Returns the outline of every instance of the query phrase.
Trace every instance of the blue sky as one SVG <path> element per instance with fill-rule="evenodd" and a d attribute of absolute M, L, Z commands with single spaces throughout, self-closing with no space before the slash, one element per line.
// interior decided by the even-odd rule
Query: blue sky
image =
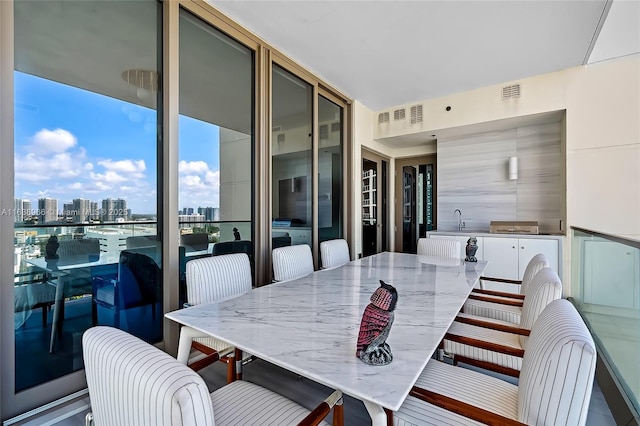
<path fill-rule="evenodd" d="M 151 109 L 15 71 L 15 197 L 31 200 L 35 209 L 38 198 L 48 197 L 58 199 L 59 207 L 75 198 L 85 198 L 99 203 L 106 198 L 124 198 L 134 213 L 155 213 L 157 188 L 156 111 Z M 179 123 L 180 197 L 179 207 L 219 207 L 219 127 L 181 115 Z"/>

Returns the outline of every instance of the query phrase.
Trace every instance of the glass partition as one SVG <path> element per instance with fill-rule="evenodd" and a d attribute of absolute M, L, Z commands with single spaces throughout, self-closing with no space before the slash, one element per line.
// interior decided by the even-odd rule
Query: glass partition
<path fill-rule="evenodd" d="M 272 115 L 272 243 L 274 248 L 281 245 L 312 244 L 312 191 L 313 185 L 312 162 L 312 102 L 313 90 L 312 86 L 277 65 L 273 65 Z"/>
<path fill-rule="evenodd" d="M 84 331 L 92 325 L 112 325 L 126 330 L 150 342 L 162 341 L 162 318 L 161 245 L 157 238 L 158 204 L 158 105 L 162 96 L 159 85 L 161 4 L 155 1 L 107 2 L 20 1 L 15 1 L 15 69 L 14 73 L 15 117 L 14 162 L 15 166 L 14 287 L 15 391 L 21 391 L 63 376 L 83 368 L 81 339 Z"/>
<path fill-rule="evenodd" d="M 253 52 L 249 49 L 188 12 L 180 10 L 180 41 L 179 190 L 179 231 L 176 235 L 188 258 L 199 254 L 222 254 L 228 252 L 246 252 L 253 260 L 253 152 Z"/>
<path fill-rule="evenodd" d="M 343 135 L 342 108 L 333 102 L 322 96 L 318 96 L 318 137 L 319 141 L 318 156 L 318 244 L 323 241 L 339 238 L 343 238 Z"/>
<path fill-rule="evenodd" d="M 603 355 L 610 365 L 628 398 L 638 411 L 640 407 L 638 403 L 640 395 L 640 321 L 640 242 L 590 231 L 574 229 L 572 237 L 572 284 L 571 292 L 574 302 L 586 321 Z"/>

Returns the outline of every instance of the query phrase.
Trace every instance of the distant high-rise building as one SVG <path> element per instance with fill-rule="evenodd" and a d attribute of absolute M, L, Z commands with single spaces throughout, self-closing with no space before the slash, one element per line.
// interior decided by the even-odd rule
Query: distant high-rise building
<path fill-rule="evenodd" d="M 14 216 L 14 222 L 23 222 L 26 220 L 30 219 L 31 215 L 31 202 L 28 200 L 18 198 L 14 198 L 14 209 L 15 207 Z"/>
<path fill-rule="evenodd" d="M 75 216 L 76 212 L 74 210 L 74 204 L 72 203 L 63 203 L 62 216 L 65 219 L 71 219 Z"/>
<path fill-rule="evenodd" d="M 90 215 L 90 220 L 98 220 L 100 219 L 99 214 L 98 203 L 96 202 L 91 202 L 90 205 L 91 211 L 89 217 Z"/>
<path fill-rule="evenodd" d="M 190 215 L 194 214 L 194 209 L 190 207 L 185 207 L 184 209 L 183 207 L 182 214 L 185 215 Z"/>
<path fill-rule="evenodd" d="M 32 218 L 33 212 L 32 208 L 32 204 L 30 200 L 24 200 L 23 198 L 23 204 L 22 202 L 23 208 L 23 220 L 29 220 Z"/>
<path fill-rule="evenodd" d="M 91 207 L 91 201 L 87 199 L 80 198 L 73 200 L 73 208 L 75 212 L 73 216 L 73 222 L 78 223 L 84 222 L 88 222 L 90 217 Z"/>
<path fill-rule="evenodd" d="M 38 215 L 38 220 L 39 224 L 53 222 L 58 220 L 58 200 L 50 198 L 39 198 L 38 201 L 38 207 L 37 211 Z"/>
<path fill-rule="evenodd" d="M 126 203 L 126 200 L 120 198 L 116 199 L 107 198 L 109 199 L 102 200 L 102 210 L 101 212 L 102 220 L 106 222 L 113 222 L 119 219 L 127 220 L 129 214 Z"/>
<path fill-rule="evenodd" d="M 205 221 L 215 221 L 215 214 L 217 209 L 216 209 L 212 207 L 199 207 L 198 210 L 198 214 L 204 215 Z"/>

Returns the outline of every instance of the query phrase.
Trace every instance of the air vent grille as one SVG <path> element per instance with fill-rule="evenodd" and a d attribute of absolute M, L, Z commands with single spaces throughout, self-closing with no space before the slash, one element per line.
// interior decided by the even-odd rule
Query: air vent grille
<path fill-rule="evenodd" d="M 394 121 L 403 120 L 405 119 L 406 111 L 405 109 L 396 109 L 398 110 L 394 110 Z"/>
<path fill-rule="evenodd" d="M 319 138 L 322 139 L 328 139 L 329 137 L 329 126 L 326 124 L 319 126 Z"/>
<path fill-rule="evenodd" d="M 281 132 L 283 130 L 282 127 L 283 126 L 275 126 L 272 128 L 272 132 Z"/>
<path fill-rule="evenodd" d="M 506 86 L 502 88 L 502 100 L 505 100 L 513 98 L 519 98 L 521 94 L 520 84 L 516 84 L 514 85 Z"/>
<path fill-rule="evenodd" d="M 380 113 L 378 117 L 378 122 L 379 124 L 384 123 L 389 123 L 390 121 L 390 116 L 389 112 L 382 112 L 384 113 Z"/>
<path fill-rule="evenodd" d="M 332 123 L 331 124 L 331 132 L 339 132 L 341 129 L 341 123 L 339 122 L 334 122 Z"/>
<path fill-rule="evenodd" d="M 414 124 L 423 122 L 423 106 L 421 105 L 415 105 L 411 107 L 411 124 Z"/>

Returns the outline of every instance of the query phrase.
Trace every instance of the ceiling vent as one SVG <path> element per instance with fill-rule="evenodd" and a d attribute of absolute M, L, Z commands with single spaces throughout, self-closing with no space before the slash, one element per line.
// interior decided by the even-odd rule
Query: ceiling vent
<path fill-rule="evenodd" d="M 319 139 L 323 140 L 329 138 L 329 124 L 319 125 Z"/>
<path fill-rule="evenodd" d="M 382 112 L 384 113 L 380 113 L 378 117 L 378 124 L 387 123 L 391 122 L 390 121 L 390 116 L 389 112 Z"/>
<path fill-rule="evenodd" d="M 401 109 L 394 110 L 394 121 L 404 120 L 405 118 L 406 112 L 405 108 Z"/>
<path fill-rule="evenodd" d="M 272 128 L 272 132 L 281 132 L 283 130 L 282 127 L 283 126 L 275 126 L 273 127 Z"/>
<path fill-rule="evenodd" d="M 423 106 L 421 105 L 415 105 L 411 107 L 411 124 L 414 124 L 423 122 Z"/>
<path fill-rule="evenodd" d="M 331 123 L 331 132 L 337 132 L 341 130 L 341 122 L 335 122 Z"/>
<path fill-rule="evenodd" d="M 520 85 L 521 84 L 514 84 L 516 85 L 506 86 L 502 88 L 502 100 L 505 100 L 513 98 L 519 98 L 521 94 Z"/>

